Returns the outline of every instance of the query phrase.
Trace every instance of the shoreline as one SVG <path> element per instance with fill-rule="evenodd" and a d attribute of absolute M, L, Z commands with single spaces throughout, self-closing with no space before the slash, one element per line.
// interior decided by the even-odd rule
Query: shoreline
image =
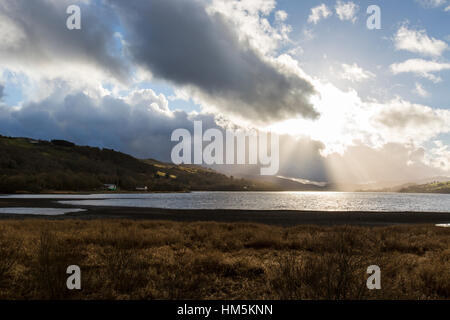
<path fill-rule="evenodd" d="M 37 193 L 29 192 L 18 192 L 10 194 L 5 193 L 0 193 L 0 196 L 10 196 L 14 195 L 18 196 L 25 195 L 95 195 L 100 194 L 102 195 L 109 194 L 113 195 L 118 194 L 154 194 L 177 193 L 207 192 L 253 192 L 257 193 L 266 192 L 286 193 L 297 192 L 302 193 L 300 192 L 335 193 L 357 193 L 402 194 L 409 194 L 428 195 L 432 194 L 441 195 L 447 195 L 450 193 L 444 192 L 411 192 L 389 191 L 365 190 L 346 191 L 338 190 L 194 190 L 172 191 L 127 191 L 123 190 L 117 191 L 111 191 L 99 190 L 97 191 L 45 191 Z"/>
<path fill-rule="evenodd" d="M 320 225 L 324 226 L 345 225 L 372 226 L 407 225 L 422 224 L 450 224 L 450 213 L 430 212 L 357 212 L 307 211 L 281 210 L 253 210 L 193 209 L 172 209 L 104 206 L 75 206 L 62 204 L 55 201 L 63 199 L 0 199 L 0 207 L 21 207 L 83 209 L 87 211 L 76 213 L 69 213 L 55 216 L 39 215 L 0 214 L 0 220 L 20 220 L 29 219 L 52 220 L 83 220 L 116 219 L 184 222 L 215 222 L 238 223 L 252 223 L 283 226 L 287 227 L 299 225 Z"/>

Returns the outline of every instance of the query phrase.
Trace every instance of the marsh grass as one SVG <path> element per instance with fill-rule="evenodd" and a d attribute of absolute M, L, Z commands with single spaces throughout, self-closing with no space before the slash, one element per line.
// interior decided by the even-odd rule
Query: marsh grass
<path fill-rule="evenodd" d="M 448 229 L 431 226 L 363 227 L 334 227 L 300 226 L 288 228 L 244 223 L 187 223 L 119 220 L 65 221 L 24 220 L 24 221 L 0 221 L 0 299 L 450 299 L 450 233 Z M 82 291 L 66 289 L 66 267 L 74 264 L 80 266 L 82 273 Z M 381 267 L 382 290 L 370 290 L 366 289 L 367 267 L 374 264 Z"/>
<path fill-rule="evenodd" d="M 17 262 L 18 262 L 21 249 L 21 241 L 17 239 L 5 237 L 5 233 L 3 228 L 0 228 L 0 293 L 2 287 L 7 285 L 9 279 L 10 282 L 11 273 Z"/>

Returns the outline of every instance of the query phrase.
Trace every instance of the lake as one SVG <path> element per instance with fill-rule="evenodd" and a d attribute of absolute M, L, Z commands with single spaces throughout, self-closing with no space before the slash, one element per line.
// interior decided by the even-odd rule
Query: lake
<path fill-rule="evenodd" d="M 102 194 L 80 195 L 20 195 L 0 196 L 0 198 L 26 198 L 57 199 L 60 203 L 73 205 L 133 207 L 179 209 L 231 209 L 254 210 L 294 210 L 317 211 L 346 211 L 397 212 L 450 212 L 450 194 L 417 194 L 383 193 L 328 192 L 193 192 L 191 193 L 157 193 L 135 194 Z"/>

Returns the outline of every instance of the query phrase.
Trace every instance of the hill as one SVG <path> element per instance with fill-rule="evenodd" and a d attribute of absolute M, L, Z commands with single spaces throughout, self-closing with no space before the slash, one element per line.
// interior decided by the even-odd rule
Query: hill
<path fill-rule="evenodd" d="M 442 182 L 440 182 L 436 181 L 436 182 L 418 185 L 417 184 L 411 185 L 403 188 L 398 192 L 407 193 L 437 193 L 450 194 L 450 181 Z"/>
<path fill-rule="evenodd" d="M 450 181 L 438 180 L 430 183 L 421 183 L 423 184 L 415 183 L 406 183 L 392 187 L 379 189 L 370 190 L 366 190 L 360 189 L 359 192 L 385 192 L 408 193 L 431 193 L 446 194 L 450 194 Z"/>
<path fill-rule="evenodd" d="M 15 138 L 0 136 L 0 193 L 87 192 L 104 191 L 104 184 L 113 184 L 118 186 L 118 191 L 136 191 L 147 186 L 149 191 L 317 191 L 344 190 L 340 187 L 332 184 L 322 185 L 311 182 L 302 183 L 296 180 L 282 177 L 267 177 L 246 175 L 235 178 L 222 174 L 211 169 L 195 165 L 176 165 L 162 162 L 152 159 L 141 160 L 126 154 L 109 149 L 84 146 L 78 146 L 71 142 L 62 140 L 55 140 L 49 141 L 26 138 Z M 444 181 L 444 177 L 437 177 L 433 183 L 406 183 L 393 187 L 371 190 L 354 187 L 351 191 L 355 190 L 379 192 L 426 193 L 450 193 L 450 181 Z"/>
<path fill-rule="evenodd" d="M 104 184 L 116 184 L 120 191 L 132 191 L 147 186 L 150 191 L 230 190 L 276 190 L 275 186 L 265 183 L 248 181 L 244 179 L 236 179 L 199 166 L 178 166 L 164 163 L 154 160 L 140 160 L 126 154 L 112 150 L 85 146 L 78 146 L 70 142 L 62 140 L 43 141 L 26 138 L 13 138 L 0 136 L 0 193 L 30 192 L 37 193 L 61 191 L 100 191 L 104 189 Z"/>

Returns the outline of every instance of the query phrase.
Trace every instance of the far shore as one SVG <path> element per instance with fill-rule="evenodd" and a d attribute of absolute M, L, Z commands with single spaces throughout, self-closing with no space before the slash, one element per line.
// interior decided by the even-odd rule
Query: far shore
<path fill-rule="evenodd" d="M 56 216 L 4 214 L 0 214 L 0 220 L 11 219 L 15 220 L 30 219 L 60 220 L 75 219 L 85 220 L 106 219 L 152 220 L 184 222 L 242 222 L 281 226 L 312 225 L 321 225 L 325 226 L 342 225 L 375 226 L 405 225 L 412 224 L 450 224 L 450 213 L 428 212 L 348 212 L 308 211 L 260 210 L 196 210 L 122 207 L 98 206 L 72 206 L 56 202 L 63 199 L 23 199 L 5 198 L 0 200 L 0 207 L 24 207 L 47 208 L 79 208 L 87 211 L 76 213 L 70 213 Z"/>
<path fill-rule="evenodd" d="M 11 194 L 4 194 L 0 193 L 0 196 L 28 195 L 80 195 L 111 194 L 111 195 L 118 194 L 143 194 L 166 193 L 188 193 L 193 192 L 188 190 L 184 191 L 126 191 L 122 190 L 116 191 L 96 190 L 98 191 L 43 191 L 38 193 L 28 192 L 22 191 L 24 192 L 18 192 Z"/>
<path fill-rule="evenodd" d="M 111 191 L 104 190 L 82 191 L 62 191 L 46 190 L 38 193 L 32 192 L 22 191 L 18 191 L 12 194 L 8 194 L 0 193 L 0 196 L 19 195 L 91 195 L 102 194 L 100 195 L 109 194 L 113 195 L 116 194 L 150 194 L 173 193 L 180 193 L 203 192 L 307 192 L 330 193 L 338 193 L 342 192 L 344 193 L 348 192 L 355 193 L 385 193 L 408 194 L 439 194 L 444 195 L 450 193 L 442 192 L 408 192 L 381 190 L 356 190 L 352 191 L 346 190 L 280 190 L 260 190 L 254 189 L 256 190 L 189 190 L 167 191 L 151 191 L 153 190 L 145 191 L 140 191 L 136 190 L 130 191 L 123 190 Z"/>

